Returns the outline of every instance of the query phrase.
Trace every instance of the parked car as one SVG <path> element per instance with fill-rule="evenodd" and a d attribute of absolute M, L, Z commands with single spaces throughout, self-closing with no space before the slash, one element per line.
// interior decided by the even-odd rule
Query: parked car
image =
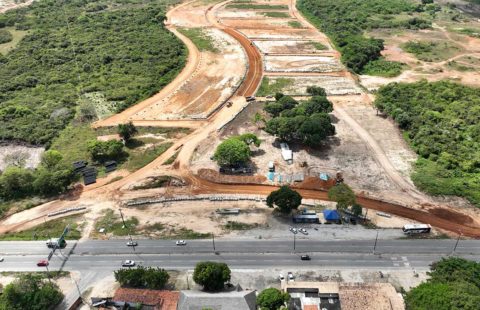
<path fill-rule="evenodd" d="M 289 229 L 292 233 L 297 234 L 297 232 L 298 232 L 296 228 L 290 227 L 290 229 Z"/>
<path fill-rule="evenodd" d="M 135 261 L 131 260 L 126 260 L 122 262 L 122 267 L 131 267 L 135 266 Z"/>
<path fill-rule="evenodd" d="M 232 101 L 228 101 L 226 106 L 229 107 L 230 107 L 234 104 L 233 103 Z"/>
<path fill-rule="evenodd" d="M 272 95 L 268 95 L 267 94 L 266 99 L 271 99 L 274 97 Z"/>
<path fill-rule="evenodd" d="M 279 274 L 279 280 L 281 281 L 285 280 L 285 277 L 281 274 Z"/>
<path fill-rule="evenodd" d="M 299 230 L 302 234 L 307 235 L 308 235 L 308 233 L 306 229 L 304 228 L 302 228 Z"/>
<path fill-rule="evenodd" d="M 293 281 L 294 281 L 294 277 L 292 273 L 293 272 L 288 272 L 288 280 Z"/>
<path fill-rule="evenodd" d="M 176 240 L 176 245 L 179 246 L 183 246 L 187 245 L 186 241 L 184 240 L 178 240 L 177 242 Z"/>
<path fill-rule="evenodd" d="M 311 260 L 311 259 L 309 255 L 301 255 L 301 260 Z"/>
<path fill-rule="evenodd" d="M 4 257 L 0 257 L 0 262 L 3 262 L 4 261 Z"/>
<path fill-rule="evenodd" d="M 49 265 L 49 263 L 47 259 L 41 259 L 37 264 L 37 266 L 41 267 L 45 267 Z"/>
<path fill-rule="evenodd" d="M 138 243 L 135 241 L 129 241 L 125 244 L 128 246 L 138 246 Z"/>

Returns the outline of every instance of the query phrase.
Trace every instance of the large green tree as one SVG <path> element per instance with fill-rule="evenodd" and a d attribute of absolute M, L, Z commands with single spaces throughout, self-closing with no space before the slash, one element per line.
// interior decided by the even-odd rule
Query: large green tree
<path fill-rule="evenodd" d="M 118 133 L 123 140 L 127 142 L 139 131 L 137 129 L 131 121 L 130 122 L 123 124 L 119 124 L 118 127 Z"/>
<path fill-rule="evenodd" d="M 158 289 L 164 289 L 170 277 L 166 270 L 156 267 L 149 267 L 137 266 L 139 267 L 124 269 L 116 270 L 114 274 L 116 281 L 120 283 L 121 286 L 137 288 Z"/>
<path fill-rule="evenodd" d="M 335 127 L 331 124 L 331 120 L 329 115 L 325 113 L 316 113 L 311 116 L 305 120 L 297 131 L 298 137 L 306 145 L 313 147 L 317 146 L 324 142 L 327 137 L 333 135 L 335 132 Z"/>
<path fill-rule="evenodd" d="M 0 176 L 0 197 L 7 199 L 13 199 L 22 198 L 33 194 L 33 186 L 34 176 L 31 170 L 19 167 L 13 166 L 9 166 Z"/>
<path fill-rule="evenodd" d="M 193 280 L 198 284 L 202 286 L 207 291 L 218 291 L 224 288 L 225 284 L 230 280 L 231 276 L 231 272 L 228 266 L 224 263 L 206 261 L 197 263 L 194 272 L 193 276 Z"/>
<path fill-rule="evenodd" d="M 355 195 L 353 191 L 348 185 L 344 183 L 341 183 L 334 186 L 329 189 L 328 194 L 329 199 L 336 202 L 337 204 L 337 209 L 342 210 L 343 210 L 355 204 L 356 200 L 356 199 Z"/>
<path fill-rule="evenodd" d="M 297 209 L 301 204 L 302 196 L 296 191 L 287 186 L 283 186 L 279 189 L 271 192 L 268 196 L 266 202 L 268 206 L 272 208 L 277 205 L 279 211 L 285 214 L 289 214 L 293 209 Z"/>
<path fill-rule="evenodd" d="M 236 137 L 231 137 L 218 145 L 214 154 L 214 160 L 216 160 L 219 165 L 228 165 L 243 164 L 249 161 L 251 154 L 250 148 L 245 142 L 241 140 Z"/>
<path fill-rule="evenodd" d="M 261 310 L 276 310 L 281 308 L 290 298 L 289 294 L 281 291 L 275 288 L 267 288 L 260 292 L 257 298 L 257 304 Z"/>
<path fill-rule="evenodd" d="M 24 275 L 19 278 L 5 287 L 2 294 L 0 296 L 0 310 L 47 310 L 54 309 L 62 300 L 64 296 L 56 284 L 45 280 L 39 275 L 30 274 L 28 275 Z"/>

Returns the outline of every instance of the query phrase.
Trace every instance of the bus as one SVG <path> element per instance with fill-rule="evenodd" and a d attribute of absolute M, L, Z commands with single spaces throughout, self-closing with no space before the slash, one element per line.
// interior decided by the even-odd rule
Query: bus
<path fill-rule="evenodd" d="M 411 234 L 430 233 L 431 229 L 431 225 L 427 224 L 408 224 L 404 226 L 402 230 L 403 230 L 404 234 L 410 235 Z"/>

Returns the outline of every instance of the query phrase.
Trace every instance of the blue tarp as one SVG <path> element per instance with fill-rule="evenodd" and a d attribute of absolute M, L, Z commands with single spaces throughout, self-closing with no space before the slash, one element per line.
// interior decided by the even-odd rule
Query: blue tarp
<path fill-rule="evenodd" d="M 271 181 L 275 180 L 274 179 L 274 172 L 270 172 L 267 174 L 267 178 Z"/>
<path fill-rule="evenodd" d="M 324 173 L 320 173 L 320 175 L 319 175 L 321 180 L 327 181 L 329 178 L 328 174 Z"/>
<path fill-rule="evenodd" d="M 324 219 L 328 221 L 336 221 L 340 220 L 340 216 L 336 210 L 331 210 L 325 209 L 327 210 L 323 210 Z"/>

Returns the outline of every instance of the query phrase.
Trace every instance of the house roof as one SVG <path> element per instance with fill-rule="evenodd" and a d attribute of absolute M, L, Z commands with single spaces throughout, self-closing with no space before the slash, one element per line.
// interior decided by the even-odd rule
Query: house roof
<path fill-rule="evenodd" d="M 334 210 L 324 209 L 323 212 L 325 220 L 329 221 L 333 221 L 340 220 L 340 216 L 336 210 Z"/>
<path fill-rule="evenodd" d="M 304 305 L 303 309 L 306 310 L 317 310 L 319 309 L 318 305 Z"/>
<path fill-rule="evenodd" d="M 237 291 L 227 292 L 211 293 L 199 291 L 190 291 L 181 291 L 177 310 L 201 310 L 206 308 L 213 310 L 229 310 L 233 309 L 238 310 L 256 310 L 256 295 L 255 291 Z"/>
<path fill-rule="evenodd" d="M 145 305 L 155 306 L 155 309 L 162 310 L 176 310 L 179 297 L 179 291 L 156 290 L 140 289 L 122 288 L 118 288 L 112 300 L 117 301 L 123 301 L 133 303 L 141 303 Z"/>

